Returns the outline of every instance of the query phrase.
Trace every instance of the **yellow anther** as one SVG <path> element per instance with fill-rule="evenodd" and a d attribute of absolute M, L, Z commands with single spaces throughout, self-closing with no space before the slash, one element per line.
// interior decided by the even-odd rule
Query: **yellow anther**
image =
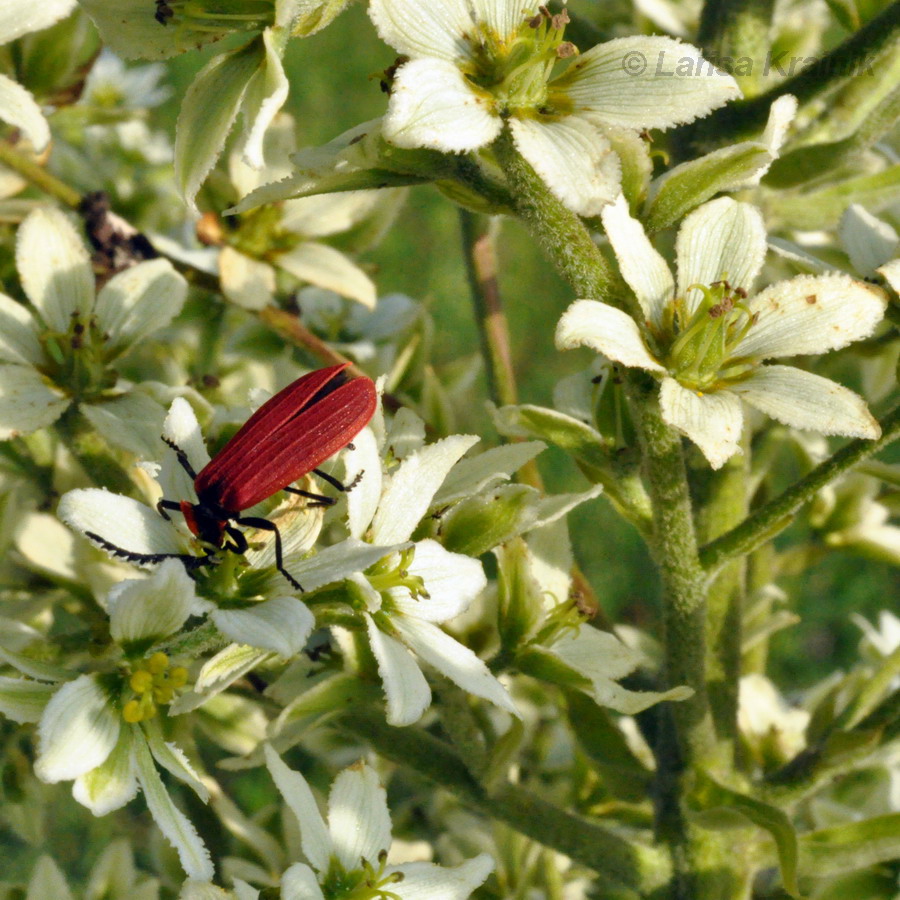
<path fill-rule="evenodd" d="M 169 663 L 169 659 L 166 653 L 159 651 L 151 656 L 146 662 L 147 669 L 155 675 L 162 674 L 168 667 Z"/>
<path fill-rule="evenodd" d="M 150 690 L 153 686 L 154 679 L 150 672 L 142 669 L 136 671 L 130 676 L 129 683 L 132 690 L 139 694 L 143 694 Z"/>
<path fill-rule="evenodd" d="M 125 721 L 132 724 L 140 722 L 143 717 L 141 706 L 138 700 L 132 699 L 125 704 L 122 711 L 122 716 Z"/>

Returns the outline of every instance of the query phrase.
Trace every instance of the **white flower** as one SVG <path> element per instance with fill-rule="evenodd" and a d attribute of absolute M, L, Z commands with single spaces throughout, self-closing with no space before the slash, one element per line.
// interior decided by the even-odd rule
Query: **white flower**
<path fill-rule="evenodd" d="M 386 861 L 391 842 L 391 823 L 384 790 L 374 769 L 362 763 L 345 770 L 336 777 L 329 796 L 327 820 L 321 815 L 309 785 L 299 773 L 288 768 L 270 746 L 265 745 L 266 765 L 286 803 L 296 816 L 301 829 L 301 846 L 309 864 L 297 862 L 284 872 L 281 881 L 281 897 L 285 900 L 329 900 L 346 895 L 348 885 L 365 883 L 366 890 L 403 900 L 466 900 L 493 870 L 493 860 L 486 854 L 481 854 L 453 868 L 446 868 L 424 861 L 390 865 Z"/>
<path fill-rule="evenodd" d="M 563 40 L 566 12 L 550 15 L 543 6 L 510 0 L 373 0 L 369 11 L 382 39 L 410 59 L 396 71 L 383 135 L 396 146 L 459 153 L 482 149 L 496 139 L 507 121 L 517 147 L 560 200 L 580 215 L 594 215 L 619 192 L 620 164 L 602 129 L 616 126 L 637 131 L 689 122 L 741 95 L 735 81 L 706 62 L 695 47 L 664 37 L 628 37 L 597 45 L 579 57 L 556 77 L 551 77 L 558 61 L 578 55 L 573 45 Z"/>
<path fill-rule="evenodd" d="M 181 749 L 165 740 L 158 721 L 159 708 L 169 703 L 186 680 L 187 670 L 170 664 L 166 653 L 149 653 L 147 648 L 174 633 L 199 609 L 192 582 L 178 562 L 167 560 L 149 579 L 121 581 L 108 595 L 111 639 L 120 651 L 115 668 L 91 674 L 78 674 L 5 651 L 4 659 L 27 677 L 19 679 L 6 678 L 0 686 L 0 709 L 18 721 L 38 721 L 38 749 L 34 773 L 46 783 L 74 780 L 73 797 L 98 816 L 122 807 L 143 789 L 148 807 L 161 830 L 178 851 L 184 871 L 193 878 L 211 878 L 212 867 L 207 850 L 191 824 L 174 805 L 158 775 L 157 764 L 186 783 L 205 801 L 208 793 Z"/>
<path fill-rule="evenodd" d="M 180 560 L 179 565 L 195 569 L 204 565 L 206 553 L 175 512 L 167 520 L 156 510 L 134 499 L 99 489 L 76 489 L 62 496 L 57 514 L 68 525 L 111 554 L 145 567 L 156 567 L 168 559 Z M 305 604 L 292 595 L 295 591 L 274 568 L 274 544 L 271 533 L 265 532 L 261 548 L 252 547 L 243 555 L 253 568 L 270 569 L 275 577 L 257 583 L 262 600 L 213 609 L 211 617 L 220 631 L 235 641 L 288 657 L 300 652 L 314 625 L 314 618 Z M 195 414 L 185 399 L 176 398 L 164 423 L 162 434 L 184 451 L 196 472 L 201 471 L 209 459 Z M 322 522 L 322 509 L 291 506 L 277 520 L 282 540 L 286 568 L 292 568 L 294 558 L 305 553 L 316 539 Z M 177 463 L 173 452 L 167 450 L 163 466 L 149 465 L 158 475 L 164 498 L 193 502 L 197 500 L 192 481 Z"/>
<path fill-rule="evenodd" d="M 771 681 L 761 674 L 750 674 L 740 679 L 739 692 L 738 725 L 752 752 L 763 765 L 775 767 L 796 756 L 806 745 L 805 734 L 811 715 L 805 710 L 788 706 Z"/>
<path fill-rule="evenodd" d="M 75 8 L 76 0 L 43 0 L 37 3 L 22 4 L 19 0 L 0 0 L 0 45 L 6 44 L 26 34 L 46 28 L 67 16 Z M 36 151 L 42 151 L 50 141 L 50 130 L 41 110 L 31 93 L 6 75 L 0 75 L 0 119 L 20 129 Z"/>
<path fill-rule="evenodd" d="M 371 309 L 376 303 L 376 288 L 370 277 L 345 253 L 330 245 L 328 239 L 363 227 L 383 231 L 378 219 L 389 222 L 403 198 L 403 191 L 389 190 L 352 191 L 290 200 L 257 213 L 242 214 L 236 221 L 236 228 L 225 235 L 226 244 L 219 255 L 219 268 L 223 291 L 228 298 L 246 308 L 259 309 L 274 302 L 276 269 L 280 269 L 294 279 L 336 292 Z M 287 157 L 295 151 L 294 119 L 283 114 L 267 132 L 265 147 L 267 164 L 264 168 L 251 168 L 234 152 L 229 159 L 229 174 L 239 197 L 243 197 L 267 181 L 275 182 L 291 172 Z"/>
<path fill-rule="evenodd" d="M 742 400 L 791 427 L 872 439 L 880 435 L 880 428 L 859 396 L 827 379 L 790 366 L 760 364 L 771 357 L 824 353 L 870 335 L 883 316 L 886 303 L 881 293 L 843 274 L 798 277 L 769 286 L 747 300 L 761 267 L 766 249 L 762 217 L 754 207 L 724 197 L 703 205 L 685 219 L 677 239 L 678 273 L 677 284 L 662 257 L 651 245 L 640 224 L 630 216 L 624 196 L 603 211 L 603 221 L 624 277 L 639 299 L 649 340 L 631 317 L 616 308 L 593 300 L 577 300 L 564 314 L 557 327 L 556 342 L 560 350 L 585 345 L 623 365 L 647 370 L 661 381 L 660 401 L 664 420 L 695 442 L 715 469 L 738 451 L 743 422 Z"/>
<path fill-rule="evenodd" d="M 157 259 L 135 265 L 111 278 L 95 297 L 94 276 L 87 251 L 69 220 L 60 211 L 39 207 L 28 216 L 19 229 L 16 250 L 17 265 L 23 289 L 35 311 L 0 293 L 0 440 L 52 425 L 73 402 L 103 438 L 136 454 L 147 455 L 156 447 L 164 410 L 147 390 L 115 382 L 110 363 L 155 331 L 169 323 L 180 310 L 186 295 L 186 283 L 167 260 Z"/>

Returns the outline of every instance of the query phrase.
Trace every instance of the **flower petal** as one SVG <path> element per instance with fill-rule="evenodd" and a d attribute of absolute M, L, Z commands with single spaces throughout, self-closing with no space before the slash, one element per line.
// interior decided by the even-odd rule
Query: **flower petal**
<path fill-rule="evenodd" d="M 409 545 L 404 542 L 394 545 L 375 545 L 359 541 L 352 538 L 327 547 L 316 555 L 292 564 L 291 569 L 306 590 L 310 591 L 345 579 L 368 568 L 389 554 L 404 549 Z"/>
<path fill-rule="evenodd" d="M 181 310 L 187 294 L 187 283 L 166 259 L 154 259 L 131 267 L 111 278 L 98 294 L 94 309 L 101 327 L 109 336 L 108 349 L 121 352 L 138 343 L 151 333 L 168 325 Z"/>
<path fill-rule="evenodd" d="M 872 333 L 885 313 L 886 301 L 882 293 L 842 273 L 821 276 L 803 275 L 767 287 L 749 301 L 749 309 L 758 319 L 735 350 L 735 355 L 765 359 L 773 357 L 807 354 L 818 354 L 843 347 Z"/>
<path fill-rule="evenodd" d="M 36 365 L 44 362 L 44 355 L 38 337 L 39 326 L 31 312 L 22 304 L 0 292 L 0 362 L 9 362 Z"/>
<path fill-rule="evenodd" d="M 877 269 L 878 274 L 882 275 L 886 281 L 893 289 L 896 293 L 900 294 L 900 258 L 889 261 Z"/>
<path fill-rule="evenodd" d="M 60 391 L 50 388 L 37 370 L 17 365 L 0 365 L 0 440 L 5 440 L 35 431 L 54 423 L 70 404 L 69 398 L 64 397 Z"/>
<path fill-rule="evenodd" d="M 105 761 L 117 743 L 122 723 L 111 704 L 110 699 L 94 678 L 84 675 L 62 686 L 48 703 L 38 727 L 39 741 L 38 756 L 34 765 L 35 774 L 43 781 L 50 783 L 73 779 L 91 770 Z"/>
<path fill-rule="evenodd" d="M 184 872 L 192 879 L 212 881 L 214 871 L 209 852 L 191 822 L 174 804 L 159 775 L 148 747 L 139 730 L 133 728 L 135 770 L 151 815 L 165 837 L 177 852 Z"/>
<path fill-rule="evenodd" d="M 282 900 L 326 900 L 313 870 L 305 864 L 295 863 L 288 868 L 282 875 L 280 884 Z"/>
<path fill-rule="evenodd" d="M 18 723 L 33 723 L 39 721 L 48 703 L 57 691 L 57 685 L 46 684 L 29 679 L 0 676 L 0 714 Z"/>
<path fill-rule="evenodd" d="M 469 435 L 453 435 L 421 449 L 405 459 L 395 471 L 372 522 L 372 542 L 386 545 L 406 541 L 427 511 L 435 494 L 453 466 L 480 438 Z"/>
<path fill-rule="evenodd" d="M 524 441 L 491 448 L 475 456 L 464 458 L 454 466 L 434 498 L 434 504 L 443 506 L 483 492 L 493 485 L 508 480 L 512 474 L 544 450 L 547 445 L 541 441 Z"/>
<path fill-rule="evenodd" d="M 328 871 L 333 848 L 331 837 L 327 826 L 321 815 L 309 785 L 300 773 L 292 770 L 285 764 L 269 744 L 265 744 L 263 748 L 267 767 L 286 804 L 296 816 L 301 829 L 301 846 L 304 854 L 316 870 L 323 873 Z"/>
<path fill-rule="evenodd" d="M 159 437 L 165 420 L 166 412 L 164 407 L 140 388 L 91 404 L 80 405 L 80 411 L 100 435 L 111 444 L 145 459 L 157 457 L 160 449 Z"/>
<path fill-rule="evenodd" d="M 513 118 L 509 123 L 517 148 L 558 199 L 568 208 L 582 216 L 596 216 L 605 205 L 612 202 L 620 191 L 621 165 L 618 157 L 600 131 L 584 120 L 570 116 L 557 121 Z"/>
<path fill-rule="evenodd" d="M 400 148 L 428 148 L 444 152 L 465 152 L 482 147 L 494 140 L 500 132 L 503 121 L 494 112 L 488 99 L 475 91 L 455 65 L 436 59 L 420 59 L 407 63 L 399 69 L 395 78 L 387 114 L 383 120 L 382 131 L 384 138 Z"/>
<path fill-rule="evenodd" d="M 614 203 L 605 207 L 601 213 L 603 225 L 617 258 L 622 275 L 635 294 L 647 320 L 657 329 L 661 328 L 663 311 L 674 297 L 675 287 L 674 280 L 666 262 L 649 241 L 640 222 L 631 217 L 627 200 L 621 193 Z"/>
<path fill-rule="evenodd" d="M 103 541 L 135 556 L 151 556 L 161 554 L 182 554 L 187 552 L 187 539 L 182 537 L 171 522 L 167 522 L 155 511 L 136 500 L 101 489 L 89 488 L 70 491 L 61 498 L 58 508 L 58 517 L 71 528 L 82 533 L 96 544 L 103 547 Z M 105 546 L 108 552 L 116 553 Z"/>
<path fill-rule="evenodd" d="M 413 58 L 422 57 L 433 57 L 448 61 L 468 58 L 471 52 L 464 35 L 472 34 L 475 24 L 467 0 L 443 0 L 439 3 L 423 3 L 419 0 L 372 0 L 369 6 L 369 14 L 376 27 L 380 38 L 399 52 Z"/>
<path fill-rule="evenodd" d="M 133 799 L 138 793 L 138 784 L 134 769 L 132 754 L 132 733 L 128 728 L 122 728 L 117 745 L 102 764 L 79 776 L 73 784 L 73 798 L 87 808 L 96 816 L 102 816 L 121 808 Z"/>
<path fill-rule="evenodd" d="M 335 292 L 350 299 L 355 300 L 370 309 L 375 308 L 377 289 L 369 276 L 344 253 L 328 245 L 312 241 L 302 243 L 286 253 L 278 254 L 274 259 L 275 264 L 300 280 Z"/>
<path fill-rule="evenodd" d="M 273 303 L 276 286 L 275 271 L 269 263 L 253 259 L 227 245 L 219 255 L 218 264 L 223 293 L 232 302 L 246 309 L 259 310 Z"/>
<path fill-rule="evenodd" d="M 519 717 L 520 715 L 507 691 L 476 654 L 432 623 L 419 619 L 402 616 L 391 617 L 391 624 L 403 640 L 419 657 L 449 678 L 467 692 L 487 700 Z"/>
<path fill-rule="evenodd" d="M 790 94 L 785 94 L 775 100 L 771 105 L 766 126 L 758 142 L 763 145 L 768 152 L 768 161 L 759 166 L 750 177 L 729 186 L 727 190 L 737 190 L 751 188 L 759 185 L 762 178 L 768 171 L 774 161 L 778 159 L 789 128 L 796 115 L 798 107 L 797 98 Z"/>
<path fill-rule="evenodd" d="M 166 637 L 178 631 L 192 613 L 196 598 L 193 581 L 179 561 L 167 558 L 149 578 L 139 580 L 127 579 L 114 586 L 109 593 L 107 602 L 110 616 L 110 633 L 115 642 L 154 641 Z"/>
<path fill-rule="evenodd" d="M 263 143 L 266 132 L 287 99 L 289 91 L 289 83 L 285 73 L 281 57 L 277 49 L 273 29 L 264 29 L 262 39 L 264 54 L 259 67 L 248 84 L 242 105 L 245 128 L 242 158 L 252 169 L 261 169 L 264 164 Z"/>
<path fill-rule="evenodd" d="M 392 890 L 400 900 L 467 900 L 478 886 L 482 885 L 496 865 L 490 855 L 485 853 L 467 860 L 455 867 L 443 867 L 427 862 L 414 862 L 388 867 L 388 871 L 403 872 L 403 881 L 393 886 Z"/>
<path fill-rule="evenodd" d="M 411 652 L 398 641 L 380 631 L 369 614 L 365 614 L 370 646 L 377 661 L 379 674 L 385 691 L 388 723 L 396 727 L 408 726 L 419 720 L 431 703 L 431 690 Z"/>
<path fill-rule="evenodd" d="M 391 841 L 391 823 L 385 791 L 376 772 L 371 766 L 362 763 L 339 772 L 333 783 L 329 797 L 328 812 L 329 829 L 336 855 L 348 872 L 358 869 L 363 859 L 375 863 L 380 853 L 389 849 Z"/>
<path fill-rule="evenodd" d="M 294 597 L 284 596 L 271 599 L 242 610 L 216 610 L 210 615 L 219 630 L 234 641 L 274 652 L 285 658 L 291 658 L 302 650 L 315 624 L 315 618 L 306 605 Z"/>
<path fill-rule="evenodd" d="M 20 129 L 36 151 L 41 152 L 47 147 L 51 136 L 49 126 L 40 107 L 30 92 L 15 81 L 5 75 L 0 74 L 0 120 Z"/>
<path fill-rule="evenodd" d="M 606 122 L 638 130 L 669 127 L 689 122 L 742 95 L 733 77 L 718 70 L 705 60 L 696 47 L 670 38 L 636 36 L 616 39 L 595 46 L 582 55 L 557 79 L 551 83 L 550 89 L 575 105 L 576 112 L 589 112 Z"/>
<path fill-rule="evenodd" d="M 683 433 L 698 446 L 714 469 L 720 468 L 731 456 L 740 451 L 740 440 L 743 423 L 743 415 L 739 398 L 726 390 L 703 394 L 687 389 L 671 378 L 665 378 L 661 384 L 660 399 L 663 419 Z"/>
<path fill-rule="evenodd" d="M 155 718 L 143 724 L 143 732 L 150 750 L 156 763 L 186 784 L 191 787 L 201 801 L 206 804 L 209 799 L 209 791 L 202 781 L 202 777 L 190 762 L 183 750 L 173 743 L 164 740 L 159 719 Z"/>
<path fill-rule="evenodd" d="M 702 205 L 686 217 L 679 231 L 676 246 L 678 265 L 677 292 L 692 301 L 691 312 L 703 297 L 697 289 L 688 293 L 689 286 L 696 284 L 708 285 L 726 278 L 732 286 L 750 292 L 762 266 L 766 251 L 766 234 L 762 217 L 756 207 L 724 197 Z"/>
<path fill-rule="evenodd" d="M 796 428 L 812 430 L 820 433 L 874 439 L 880 436 L 881 428 L 869 411 L 863 399 L 853 392 L 828 379 L 790 366 L 769 365 L 760 367 L 748 378 L 730 388 L 748 403 L 778 421 Z"/>
<path fill-rule="evenodd" d="M 0 4 L 0 44 L 6 44 L 26 34 L 44 29 L 65 17 L 76 7 L 76 0 L 43 0 L 39 3 L 31 4 L 23 4 L 15 0 L 6 0 Z"/>
<path fill-rule="evenodd" d="M 580 346 L 587 346 L 610 359 L 629 367 L 638 367 L 657 374 L 664 374 L 666 370 L 650 354 L 645 346 L 637 325 L 632 318 L 622 311 L 603 303 L 591 300 L 576 300 L 565 312 L 557 325 L 555 339 L 556 347 L 561 350 L 570 349 Z"/>
<path fill-rule="evenodd" d="M 88 254 L 73 225 L 63 213 L 55 209 L 41 207 L 30 213 L 19 228 L 16 249 L 17 266 L 24 291 L 50 329 L 65 334 L 72 326 L 72 316 L 77 312 L 84 318 L 91 312 L 94 296 L 94 278 Z"/>
<path fill-rule="evenodd" d="M 369 526 L 376 511 L 382 492 L 383 478 L 382 467 L 376 438 L 372 428 L 368 426 L 353 439 L 353 448 L 346 450 L 344 458 L 347 471 L 353 474 L 363 472 L 364 476 L 347 498 L 348 521 L 350 537 L 357 539 L 361 538 Z"/>
<path fill-rule="evenodd" d="M 406 589 L 398 589 L 391 591 L 397 608 L 406 615 L 437 623 L 445 622 L 467 609 L 469 605 L 486 587 L 487 581 L 480 561 L 464 555 L 449 552 L 435 540 L 428 539 L 416 542 L 414 559 L 408 568 L 409 574 L 423 578 L 428 597 L 412 599 Z"/>
<path fill-rule="evenodd" d="M 845 211 L 841 218 L 839 232 L 841 243 L 848 254 L 854 269 L 859 275 L 869 278 L 874 275 L 878 267 L 895 257 L 900 249 L 900 237 L 895 229 L 888 223 L 871 214 L 860 204 L 852 204 Z"/>

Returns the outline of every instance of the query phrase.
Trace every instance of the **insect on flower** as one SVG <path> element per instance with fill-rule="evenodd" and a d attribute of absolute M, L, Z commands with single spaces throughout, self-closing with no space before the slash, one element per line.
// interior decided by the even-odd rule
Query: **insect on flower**
<path fill-rule="evenodd" d="M 303 588 L 283 566 L 281 535 L 276 524 L 263 517 L 239 515 L 243 511 L 282 490 L 309 498 L 316 505 L 333 505 L 335 498 L 290 487 L 291 483 L 312 472 L 340 491 L 348 491 L 359 481 L 362 471 L 348 486 L 316 467 L 348 444 L 370 420 L 376 407 L 375 384 L 367 377 L 348 378 L 344 371 L 350 364 L 346 363 L 310 372 L 290 384 L 260 407 L 207 465 L 196 474 L 183 450 L 168 438 L 163 438 L 175 452 L 181 465 L 193 480 L 198 502 L 159 500 L 157 510 L 168 520 L 168 511 L 181 512 L 191 532 L 206 544 L 243 555 L 249 545 L 238 525 L 274 532 L 276 568 L 298 591 Z M 198 558 L 201 563 L 212 555 Z"/>

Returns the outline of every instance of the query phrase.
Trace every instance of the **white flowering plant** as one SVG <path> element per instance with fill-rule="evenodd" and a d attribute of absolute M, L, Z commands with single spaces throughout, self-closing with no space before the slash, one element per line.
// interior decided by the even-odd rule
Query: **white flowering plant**
<path fill-rule="evenodd" d="M 900 147 L 896 145 L 898 4 L 794 0 L 539 4 L 530 0 L 0 0 L 0 761 L 0 896 L 208 900 L 598 900 L 896 900 L 900 886 L 900 501 L 900 390 Z"/>

